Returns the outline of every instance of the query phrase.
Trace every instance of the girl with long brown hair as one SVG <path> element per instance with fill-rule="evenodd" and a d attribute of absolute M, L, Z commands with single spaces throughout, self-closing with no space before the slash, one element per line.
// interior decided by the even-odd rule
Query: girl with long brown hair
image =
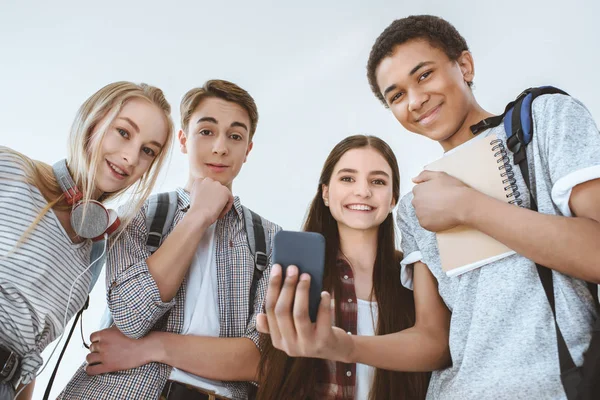
<path fill-rule="evenodd" d="M 335 310 L 332 323 L 352 335 L 382 335 L 410 328 L 415 323 L 415 306 L 412 292 L 400 284 L 400 267 L 401 253 L 396 250 L 395 229 L 392 212 L 399 198 L 399 172 L 396 158 L 388 145 L 382 140 L 373 136 L 356 135 L 346 138 L 336 145 L 329 155 L 322 170 L 316 194 L 310 206 L 303 230 L 324 234 L 327 243 L 323 289 L 331 293 Z M 273 347 L 270 336 L 264 335 L 258 394 L 258 400 L 351 399 L 383 400 L 388 399 L 419 399 L 425 397 L 429 373 L 395 372 L 359 364 L 351 364 L 311 358 L 291 357 Z"/>

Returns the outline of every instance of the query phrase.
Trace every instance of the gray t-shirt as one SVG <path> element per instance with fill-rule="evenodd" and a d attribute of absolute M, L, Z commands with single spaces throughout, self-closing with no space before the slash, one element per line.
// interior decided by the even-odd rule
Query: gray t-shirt
<path fill-rule="evenodd" d="M 556 337 L 551 311 L 533 261 L 516 254 L 455 277 L 450 278 L 442 271 L 435 234 L 420 227 L 411 203 L 413 196 L 411 192 L 402 198 L 399 210 L 399 223 L 402 234 L 402 246 L 405 256 L 403 264 L 403 284 L 410 286 L 411 269 L 405 265 L 420 260 L 428 266 L 438 282 L 440 295 L 452 313 L 450 331 L 451 367 L 434 373 L 428 391 L 428 399 L 565 399 L 560 379 Z M 600 177 L 600 134 L 590 114 L 581 103 L 567 96 L 546 94 L 533 102 L 534 138 L 527 148 L 531 179 L 540 213 L 571 216 L 568 204 L 571 189 L 578 184 Z M 591 337 L 591 329 L 596 313 L 592 297 L 584 282 L 553 271 L 554 287 L 559 325 L 575 363 L 580 366 Z M 529 205 L 527 190 L 519 168 L 513 166 L 524 207 Z M 505 142 L 506 134 L 502 125 L 480 134 L 475 140 L 485 140 L 488 135 L 495 133 Z M 509 152 L 511 165 L 513 155 Z"/>

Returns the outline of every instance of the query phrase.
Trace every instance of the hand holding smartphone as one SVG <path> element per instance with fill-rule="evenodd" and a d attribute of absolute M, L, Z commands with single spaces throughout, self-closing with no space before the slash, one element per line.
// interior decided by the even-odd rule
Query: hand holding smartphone
<path fill-rule="evenodd" d="M 311 276 L 309 294 L 309 315 L 312 322 L 316 321 L 317 314 L 320 301 L 320 295 L 323 288 L 323 280 L 325 257 L 325 238 L 321 234 L 313 232 L 280 231 L 274 236 L 273 249 L 273 264 L 280 264 L 282 268 L 282 276 L 286 277 L 286 268 L 291 265 L 298 267 L 300 274 L 307 273 Z"/>

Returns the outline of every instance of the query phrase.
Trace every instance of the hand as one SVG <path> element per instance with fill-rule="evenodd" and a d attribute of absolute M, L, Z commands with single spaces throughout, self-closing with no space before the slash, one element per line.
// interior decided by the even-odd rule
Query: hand
<path fill-rule="evenodd" d="M 331 326 L 331 298 L 328 292 L 322 292 L 316 323 L 311 323 L 308 311 L 308 306 L 310 279 L 309 274 L 302 274 L 298 282 L 298 269 L 294 266 L 289 266 L 286 270 L 288 275 L 282 288 L 281 267 L 277 264 L 272 267 L 265 303 L 266 314 L 258 314 L 257 328 L 261 333 L 270 334 L 273 346 L 285 352 L 291 357 L 313 357 L 346 362 L 350 361 L 353 350 L 353 344 L 351 336 L 339 328 Z"/>
<path fill-rule="evenodd" d="M 234 199 L 230 190 L 219 182 L 207 177 L 208 178 L 198 178 L 193 183 L 190 194 L 190 212 L 199 213 L 204 221 L 211 225 L 226 214 L 232 207 Z"/>
<path fill-rule="evenodd" d="M 413 189 L 414 196 L 412 203 L 421 226 L 430 231 L 437 232 L 453 228 L 464 223 L 464 217 L 465 211 L 470 204 L 467 199 L 471 189 L 461 181 L 443 172 L 427 171 L 423 171 L 412 181 L 417 184 Z"/>
<path fill-rule="evenodd" d="M 85 368 L 87 375 L 93 375 L 130 369 L 141 366 L 153 361 L 153 351 L 156 351 L 156 345 L 149 345 L 152 333 L 141 339 L 132 339 L 125 336 L 115 325 L 113 327 L 92 333 L 90 337 L 92 343 L 90 347 L 90 352 L 86 358 L 88 364 Z"/>

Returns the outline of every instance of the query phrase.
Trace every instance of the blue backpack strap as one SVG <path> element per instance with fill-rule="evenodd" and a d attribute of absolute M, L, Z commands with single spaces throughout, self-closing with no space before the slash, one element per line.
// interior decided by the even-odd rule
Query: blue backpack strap
<path fill-rule="evenodd" d="M 529 176 L 529 170 L 526 158 L 526 146 L 531 142 L 533 135 L 533 121 L 532 108 L 533 100 L 539 96 L 546 94 L 559 94 L 568 95 L 567 93 L 557 88 L 550 86 L 542 86 L 544 87 L 530 88 L 522 92 L 515 101 L 511 103 L 506 107 L 504 115 L 504 126 L 507 137 L 507 145 L 513 154 L 514 164 L 519 165 L 528 189 L 531 195 L 531 188 Z"/>
<path fill-rule="evenodd" d="M 92 246 L 90 256 L 90 262 L 94 264 L 90 267 L 92 274 L 91 280 L 88 288 L 88 293 L 90 293 L 94 287 L 98 279 L 101 272 L 106 259 L 106 253 L 104 250 L 105 240 L 99 240 L 101 241 L 92 242 Z"/>

